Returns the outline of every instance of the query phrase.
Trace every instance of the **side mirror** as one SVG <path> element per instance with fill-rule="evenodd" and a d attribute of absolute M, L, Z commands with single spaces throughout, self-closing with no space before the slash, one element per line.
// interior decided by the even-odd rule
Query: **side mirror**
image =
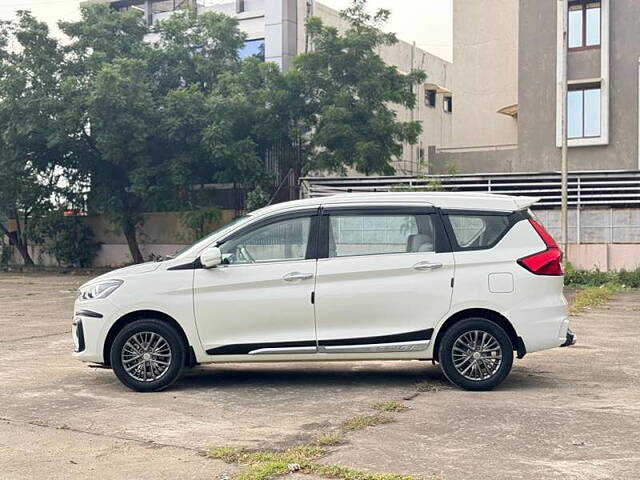
<path fill-rule="evenodd" d="M 214 268 L 222 263 L 222 255 L 220 249 L 214 246 L 205 249 L 202 253 L 200 257 L 200 261 L 204 268 Z"/>

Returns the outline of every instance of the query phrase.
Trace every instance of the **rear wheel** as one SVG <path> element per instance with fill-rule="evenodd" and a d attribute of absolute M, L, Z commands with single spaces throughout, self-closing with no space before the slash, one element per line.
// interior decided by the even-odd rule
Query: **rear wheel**
<path fill-rule="evenodd" d="M 491 390 L 500 384 L 510 372 L 513 362 L 513 347 L 508 335 L 499 325 L 484 318 L 469 318 L 456 323 L 445 332 L 439 347 L 439 360 L 444 374 L 452 383 L 466 390 Z"/>
<path fill-rule="evenodd" d="M 115 338 L 110 351 L 110 360 L 114 372 L 122 383 L 133 390 L 141 392 L 159 391 L 167 388 L 176 381 L 185 362 L 185 346 L 180 336 L 173 327 L 161 321 L 152 319 L 136 320 L 123 328 Z"/>

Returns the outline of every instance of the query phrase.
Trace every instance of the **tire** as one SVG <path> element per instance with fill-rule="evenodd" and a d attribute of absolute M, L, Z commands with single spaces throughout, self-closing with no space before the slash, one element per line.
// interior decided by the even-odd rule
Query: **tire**
<path fill-rule="evenodd" d="M 456 323 L 446 330 L 439 346 L 439 357 L 441 368 L 444 374 L 451 383 L 465 390 L 478 391 L 490 390 L 501 384 L 511 370 L 513 362 L 513 345 L 508 335 L 503 328 L 491 321 L 483 318 L 469 318 Z"/>
<path fill-rule="evenodd" d="M 110 358 L 112 369 L 120 381 L 129 388 L 138 392 L 155 392 L 163 390 L 172 385 L 179 377 L 185 362 L 185 345 L 179 333 L 170 324 L 154 319 L 141 319 L 126 325 L 116 336 L 110 349 Z"/>

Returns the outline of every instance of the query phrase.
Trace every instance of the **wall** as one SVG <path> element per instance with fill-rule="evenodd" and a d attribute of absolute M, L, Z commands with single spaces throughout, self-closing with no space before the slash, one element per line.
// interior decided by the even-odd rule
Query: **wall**
<path fill-rule="evenodd" d="M 501 108 L 518 103 L 518 0 L 453 0 L 453 80 L 452 87 L 454 98 L 453 128 L 451 141 L 441 145 L 449 148 L 506 145 L 515 145 L 518 141 L 517 121 L 511 117 L 496 112 Z"/>
<path fill-rule="evenodd" d="M 197 239 L 193 238 L 191 234 L 182 224 L 180 220 L 182 214 L 178 212 L 164 212 L 160 213 L 143 213 L 143 221 L 138 230 L 138 239 L 142 253 L 147 258 L 159 257 L 172 254 L 187 245 L 194 243 Z M 94 262 L 94 267 L 115 267 L 130 264 L 132 260 L 126 240 L 108 220 L 102 216 L 89 216 L 84 218 L 94 233 L 96 241 L 100 242 L 102 245 Z M 36 264 L 47 266 L 54 266 L 58 264 L 54 259 L 43 253 L 42 248 L 38 246 L 30 246 L 30 252 Z M 219 221 L 210 227 L 212 231 L 229 222 L 236 216 L 235 210 L 222 210 L 222 215 Z M 21 260 L 18 253 L 14 251 L 11 263 L 20 264 Z"/>
<path fill-rule="evenodd" d="M 416 86 L 417 102 L 413 111 L 405 108 L 397 108 L 398 119 L 402 121 L 418 120 L 422 122 L 423 130 L 418 144 L 413 146 L 405 144 L 402 158 L 397 159 L 394 165 L 397 174 L 404 175 L 414 175 L 420 173 L 428 173 L 425 171 L 419 172 L 420 149 L 422 148 L 426 159 L 428 145 L 442 145 L 451 143 L 452 115 L 443 111 L 443 95 L 438 93 L 436 108 L 430 108 L 425 105 L 425 91 L 424 86 Z M 452 64 L 406 42 L 400 41 L 396 44 L 391 46 L 382 46 L 378 52 L 386 63 L 397 67 L 400 72 L 407 73 L 413 68 L 423 70 L 427 75 L 426 84 L 434 84 L 450 89 L 452 73 Z M 322 19 L 326 25 L 333 26 L 341 30 L 346 29 L 348 25 L 339 15 L 337 11 L 316 1 L 314 14 Z M 299 21 L 299 32 L 299 52 L 304 51 L 304 22 Z M 454 96 L 454 112 L 456 107 L 456 100 Z"/>
<path fill-rule="evenodd" d="M 557 170 L 560 163 L 560 153 L 555 140 L 556 102 L 555 88 L 556 76 L 556 54 L 557 0 L 520 0 L 520 63 L 519 88 L 520 92 L 519 119 L 519 161 L 516 167 L 520 170 Z M 638 169 L 638 58 L 640 54 L 640 30 L 637 23 L 640 16 L 640 2 L 633 0 L 610 0 L 610 56 L 609 60 L 610 86 L 609 146 L 570 147 L 568 157 L 570 170 Z M 600 76 L 600 50 L 569 52 L 569 76 L 573 80 Z"/>

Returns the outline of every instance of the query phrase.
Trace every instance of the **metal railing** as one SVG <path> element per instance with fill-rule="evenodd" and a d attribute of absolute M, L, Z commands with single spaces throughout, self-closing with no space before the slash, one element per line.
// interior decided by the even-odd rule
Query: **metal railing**
<path fill-rule="evenodd" d="M 560 206 L 561 182 L 559 171 L 548 173 L 527 173 L 432 175 L 421 177 L 398 176 L 390 177 L 305 177 L 300 179 L 302 197 L 316 197 L 348 192 L 361 192 L 416 191 L 435 190 L 465 192 L 483 192 L 540 197 L 537 208 L 554 208 Z M 570 172 L 568 185 L 569 205 L 573 207 L 627 207 L 640 206 L 640 171 L 592 171 L 588 172 Z"/>

